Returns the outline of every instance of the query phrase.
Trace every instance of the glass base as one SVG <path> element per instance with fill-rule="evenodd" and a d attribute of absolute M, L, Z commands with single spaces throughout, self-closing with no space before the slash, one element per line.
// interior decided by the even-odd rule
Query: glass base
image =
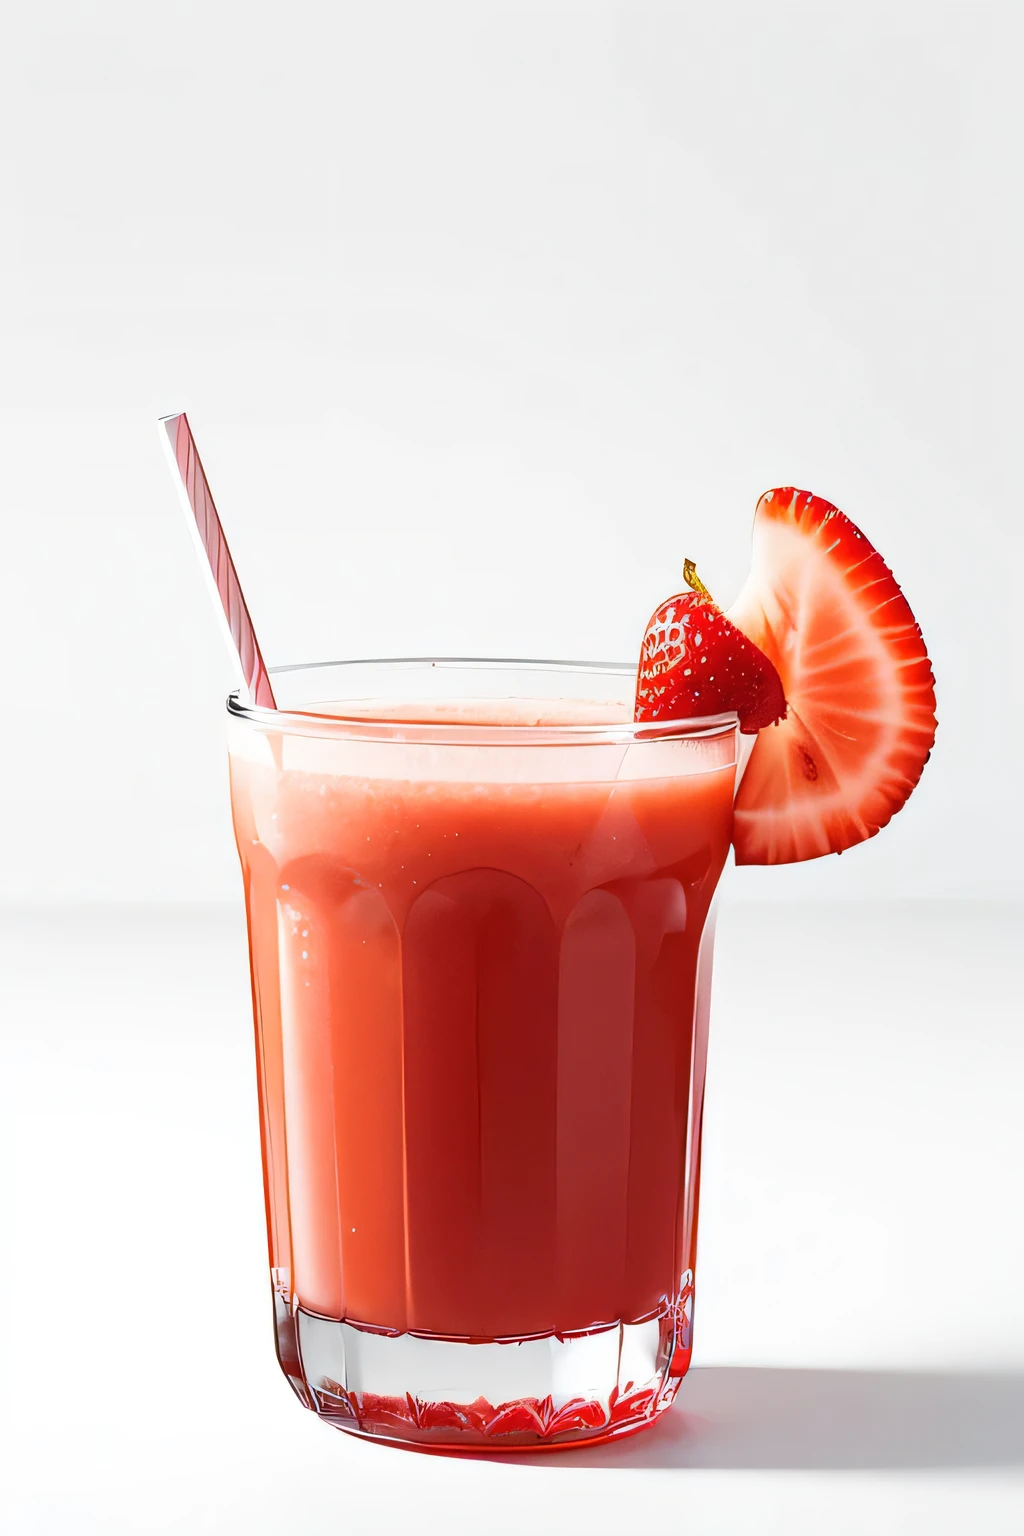
<path fill-rule="evenodd" d="M 462 1342 L 434 1336 L 389 1333 L 313 1314 L 290 1304 L 283 1288 L 275 1285 L 275 1312 L 280 1365 L 303 1404 L 339 1429 L 396 1444 L 448 1450 L 507 1451 L 565 1448 L 635 1432 L 652 1423 L 671 1405 L 689 1362 L 693 1282 L 688 1272 L 678 1299 L 659 1315 L 639 1322 L 605 1325 L 582 1333 L 485 1342 Z"/>

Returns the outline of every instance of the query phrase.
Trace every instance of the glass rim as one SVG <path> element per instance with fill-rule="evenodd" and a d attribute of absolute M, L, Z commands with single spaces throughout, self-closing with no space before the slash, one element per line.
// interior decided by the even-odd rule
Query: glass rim
<path fill-rule="evenodd" d="M 708 739 L 737 730 L 739 717 L 733 711 L 700 717 L 637 723 L 633 721 L 540 724 L 406 721 L 393 715 L 320 713 L 316 707 L 272 709 L 243 700 L 241 688 L 231 691 L 226 702 L 228 716 L 259 728 L 325 737 L 424 743 L 442 745 L 562 745 Z M 636 677 L 636 665 L 626 663 L 544 659 L 424 656 L 356 658 L 285 665 L 268 669 L 271 678 L 330 668 L 431 669 L 517 671 Z"/>

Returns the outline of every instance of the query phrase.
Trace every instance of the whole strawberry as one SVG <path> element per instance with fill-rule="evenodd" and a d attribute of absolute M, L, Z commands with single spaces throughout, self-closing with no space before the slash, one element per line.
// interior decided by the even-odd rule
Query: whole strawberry
<path fill-rule="evenodd" d="M 690 560 L 685 562 L 684 574 L 692 589 L 669 598 L 652 614 L 642 643 L 636 694 L 635 719 L 639 722 L 693 718 L 735 711 L 743 733 L 752 734 L 786 717 L 786 702 L 780 677 L 770 659 L 725 616 L 700 581 Z"/>

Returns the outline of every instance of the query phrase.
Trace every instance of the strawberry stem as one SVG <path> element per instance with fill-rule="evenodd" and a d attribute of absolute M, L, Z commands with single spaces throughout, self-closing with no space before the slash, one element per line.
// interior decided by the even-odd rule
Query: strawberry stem
<path fill-rule="evenodd" d="M 684 580 L 692 590 L 712 602 L 711 594 L 697 574 L 695 563 L 689 559 L 685 559 L 683 569 Z"/>

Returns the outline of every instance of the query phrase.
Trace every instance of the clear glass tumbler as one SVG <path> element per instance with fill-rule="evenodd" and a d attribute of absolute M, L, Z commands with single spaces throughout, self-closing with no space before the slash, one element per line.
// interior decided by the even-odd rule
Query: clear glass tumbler
<path fill-rule="evenodd" d="M 670 1404 L 689 1362 L 714 894 L 729 848 L 738 739 L 735 715 L 642 727 L 632 724 L 633 668 L 547 663 L 426 660 L 298 667 L 274 672 L 279 712 L 229 702 L 230 789 L 248 913 L 270 1253 L 279 1362 L 302 1403 L 342 1429 L 407 1445 L 518 1450 L 589 1443 L 644 1427 Z"/>

